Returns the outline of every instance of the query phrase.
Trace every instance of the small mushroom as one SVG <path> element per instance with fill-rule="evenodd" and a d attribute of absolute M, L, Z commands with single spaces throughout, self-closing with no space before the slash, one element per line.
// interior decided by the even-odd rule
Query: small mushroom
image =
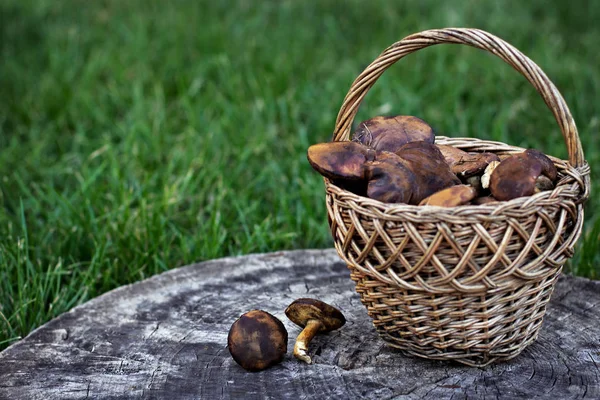
<path fill-rule="evenodd" d="M 437 192 L 421 201 L 418 205 L 425 205 L 447 207 L 453 207 L 466 204 L 476 197 L 477 192 L 474 188 L 468 185 L 456 185 Z"/>
<path fill-rule="evenodd" d="M 314 169 L 322 175 L 330 179 L 355 180 L 359 180 L 364 179 L 364 163 L 375 158 L 375 151 L 359 143 L 346 141 L 315 144 L 309 147 L 307 154 L 308 161 Z"/>
<path fill-rule="evenodd" d="M 282 322 L 271 314 L 261 310 L 253 310 L 244 314 L 237 320 L 232 325 L 228 335 L 228 347 L 231 355 L 238 364 L 245 369 L 252 372 L 263 370 L 282 361 L 287 351 L 287 346 L 288 334 Z"/>
<path fill-rule="evenodd" d="M 361 122 L 358 127 L 353 136 L 353 141 L 361 143 L 374 149 L 380 151 L 396 152 L 402 146 L 407 143 L 414 141 L 425 141 L 429 143 L 434 143 L 435 135 L 432 128 L 425 121 L 413 116 L 378 116 L 365 121 Z"/>
<path fill-rule="evenodd" d="M 316 299 L 306 298 L 300 298 L 291 303 L 285 311 L 286 316 L 293 322 L 303 328 L 296 341 L 293 352 L 295 357 L 309 364 L 313 362 L 307 352 L 310 342 L 317 333 L 323 333 L 338 329 L 346 323 L 345 318 L 340 311 L 328 304 Z"/>

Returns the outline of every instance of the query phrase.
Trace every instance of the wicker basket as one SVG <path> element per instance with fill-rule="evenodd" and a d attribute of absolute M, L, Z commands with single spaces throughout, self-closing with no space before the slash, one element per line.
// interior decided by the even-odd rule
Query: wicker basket
<path fill-rule="evenodd" d="M 430 359 L 453 360 L 472 366 L 483 366 L 495 361 L 513 358 L 536 339 L 554 285 L 565 261 L 573 255 L 573 248 L 582 231 L 584 202 L 589 194 L 589 167 L 585 160 L 575 124 L 562 96 L 538 66 L 509 44 L 484 31 L 471 29 L 442 29 L 426 31 L 409 36 L 391 46 L 363 71 L 351 86 L 337 118 L 333 141 L 349 140 L 351 125 L 363 97 L 386 69 L 405 56 L 422 48 L 443 43 L 465 44 L 494 53 L 526 77 L 541 95 L 558 122 L 568 149 L 569 162 L 551 157 L 559 172 L 559 180 L 554 190 L 495 204 L 448 208 L 384 203 L 357 195 L 342 189 L 325 179 L 328 218 L 337 251 L 351 271 L 351 276 L 379 334 L 388 344 L 410 354 Z M 520 152 L 525 149 L 496 142 L 467 138 L 438 137 L 435 143 L 451 145 L 465 150 L 494 152 L 500 155 Z"/>

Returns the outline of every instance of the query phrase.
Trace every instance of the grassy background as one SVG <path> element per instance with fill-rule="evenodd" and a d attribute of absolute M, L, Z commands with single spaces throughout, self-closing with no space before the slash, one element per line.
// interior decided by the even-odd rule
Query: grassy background
<path fill-rule="evenodd" d="M 354 77 L 388 45 L 410 33 L 429 28 L 449 26 L 479 27 L 505 38 L 538 63 L 562 91 L 574 115 L 593 174 L 600 169 L 599 134 L 600 53 L 598 49 L 600 2 L 579 0 L 576 8 L 563 1 L 343 1 L 218 1 L 86 0 L 44 1 L 3 0 L 0 7 L 0 349 L 36 327 L 73 306 L 113 288 L 185 264 L 223 256 L 299 248 L 319 248 L 332 246 L 327 229 L 322 181 L 304 159 L 308 145 L 329 140 L 337 111 Z M 462 46 L 439 46 L 413 54 L 389 70 L 368 95 L 357 120 L 383 113 L 420 115 L 442 134 L 493 139 L 517 145 L 534 147 L 566 159 L 564 144 L 550 112 L 525 80 L 499 60 L 480 51 Z M 586 229 L 569 271 L 579 275 L 599 278 L 600 198 L 596 186 L 586 209 Z"/>

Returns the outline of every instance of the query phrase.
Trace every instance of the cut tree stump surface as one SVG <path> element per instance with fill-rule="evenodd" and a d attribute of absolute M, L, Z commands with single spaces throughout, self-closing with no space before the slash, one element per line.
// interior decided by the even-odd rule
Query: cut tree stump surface
<path fill-rule="evenodd" d="M 538 339 L 515 359 L 483 368 L 473 368 L 450 362 L 433 361 L 409 357 L 389 347 L 378 337 L 349 277 L 349 272 L 333 249 L 285 252 L 220 259 L 176 269 L 135 284 L 119 288 L 79 306 L 44 325 L 0 354 L 0 399 L 241 399 L 421 399 L 497 399 L 538 398 L 559 399 L 600 398 L 600 282 L 566 276 L 560 278 L 550 304 Z M 241 314 L 252 309 L 264 309 L 282 320 L 289 332 L 288 354 L 282 363 L 262 372 L 247 373 L 233 361 L 226 346 L 229 327 Z M 347 317 L 347 323 L 341 330 L 315 337 L 309 349 L 315 364 L 310 365 L 297 361 L 291 354 L 295 338 L 300 329 L 285 317 L 284 308 L 300 296 L 318 298 L 338 307 Z"/>

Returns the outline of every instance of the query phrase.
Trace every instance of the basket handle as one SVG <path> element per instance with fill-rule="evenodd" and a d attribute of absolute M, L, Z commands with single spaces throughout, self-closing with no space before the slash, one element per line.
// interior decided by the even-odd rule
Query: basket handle
<path fill-rule="evenodd" d="M 485 50 L 499 57 L 519 72 L 533 85 L 553 114 L 562 132 L 568 151 L 570 164 L 575 167 L 582 167 L 585 163 L 583 151 L 576 126 L 569 109 L 562 96 L 554 85 L 536 64 L 514 47 L 496 36 L 481 30 L 464 28 L 445 28 L 425 31 L 408 36 L 392 45 L 381 54 L 356 78 L 344 100 L 337 117 L 333 138 L 334 141 L 348 140 L 351 126 L 360 105 L 369 90 L 388 67 L 407 55 L 423 48 L 438 44 L 446 43 L 463 44 Z"/>

